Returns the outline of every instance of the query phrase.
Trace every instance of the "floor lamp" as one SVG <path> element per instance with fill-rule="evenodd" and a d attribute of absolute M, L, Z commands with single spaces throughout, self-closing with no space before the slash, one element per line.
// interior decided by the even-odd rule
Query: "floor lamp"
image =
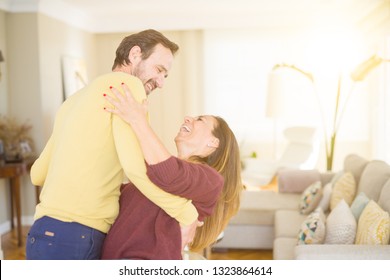
<path fill-rule="evenodd" d="M 341 74 L 338 80 L 338 83 L 336 99 L 334 110 L 334 115 L 332 128 L 330 135 L 328 135 L 323 114 L 321 113 L 323 121 L 324 135 L 326 154 L 326 162 L 327 170 L 332 170 L 337 133 L 339 129 L 345 109 L 351 95 L 354 90 L 354 83 L 364 81 L 370 72 L 384 62 L 390 62 L 390 59 L 383 58 L 375 54 L 370 57 L 361 63 L 351 72 L 350 77 L 353 83 L 343 104 L 340 104 L 341 86 Z M 282 81 L 278 77 L 275 70 L 279 68 L 289 68 L 303 75 L 314 84 L 314 79 L 311 73 L 303 71 L 302 69 L 290 64 L 278 64 L 273 67 L 273 71 L 271 73 L 271 77 L 269 84 L 268 96 L 270 96 L 270 102 L 274 102 L 273 99 L 279 99 L 275 102 L 285 103 L 280 101 L 283 99 L 284 90 Z M 280 110 L 278 104 L 268 104 L 271 111 L 270 115 L 274 115 L 273 110 Z M 283 113 L 283 112 L 276 111 L 276 115 Z M 323 107 L 319 103 L 319 110 Z M 319 95 L 314 91 L 317 97 Z M 268 106 L 267 108 L 267 115 L 268 113 Z"/>

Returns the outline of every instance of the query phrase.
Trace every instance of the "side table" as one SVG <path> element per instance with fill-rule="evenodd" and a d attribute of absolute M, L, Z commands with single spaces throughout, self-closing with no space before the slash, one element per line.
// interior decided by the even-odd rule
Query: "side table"
<path fill-rule="evenodd" d="M 23 162 L 19 163 L 7 163 L 0 166 L 0 178 L 9 179 L 10 192 L 11 212 L 11 227 L 13 230 L 14 226 L 14 210 L 16 213 L 16 226 L 17 230 L 18 246 L 22 246 L 22 236 L 21 213 L 21 204 L 20 177 L 28 173 L 28 171 L 31 166 L 31 162 Z"/>

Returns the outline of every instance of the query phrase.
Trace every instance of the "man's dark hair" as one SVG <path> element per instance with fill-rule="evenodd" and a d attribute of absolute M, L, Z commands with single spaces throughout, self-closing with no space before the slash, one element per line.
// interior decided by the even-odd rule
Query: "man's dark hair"
<path fill-rule="evenodd" d="M 135 34 L 130 35 L 124 38 L 118 47 L 116 51 L 116 57 L 113 65 L 112 70 L 121 65 L 126 65 L 130 63 L 128 56 L 130 51 L 132 47 L 137 46 L 141 47 L 142 54 L 141 59 L 146 59 L 152 54 L 156 45 L 160 44 L 169 49 L 170 49 L 173 55 L 179 50 L 179 46 L 167 38 L 161 33 L 157 31 L 152 29 L 148 29 Z"/>

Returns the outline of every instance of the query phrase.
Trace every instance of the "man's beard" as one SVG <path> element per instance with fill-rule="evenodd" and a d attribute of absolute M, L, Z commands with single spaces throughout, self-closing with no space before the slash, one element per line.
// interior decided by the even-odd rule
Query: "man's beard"
<path fill-rule="evenodd" d="M 142 74 L 144 71 L 142 62 L 140 62 L 140 63 L 137 67 L 133 69 L 132 74 L 134 76 L 135 76 L 140 79 L 143 84 L 146 94 L 147 95 L 148 95 L 154 90 L 157 88 L 156 82 L 152 79 L 149 79 L 145 81 Z"/>

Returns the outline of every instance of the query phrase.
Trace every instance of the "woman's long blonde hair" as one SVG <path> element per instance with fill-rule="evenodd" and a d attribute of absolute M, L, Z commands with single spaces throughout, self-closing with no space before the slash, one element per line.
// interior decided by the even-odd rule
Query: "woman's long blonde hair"
<path fill-rule="evenodd" d="M 216 242 L 217 238 L 227 225 L 229 221 L 238 211 L 240 204 L 240 198 L 241 192 L 244 188 L 241 179 L 241 168 L 239 147 L 234 134 L 224 119 L 220 117 L 213 116 L 216 120 L 217 124 L 212 132 L 215 137 L 219 139 L 219 146 L 214 152 L 207 157 L 203 158 L 197 157 L 191 157 L 190 160 L 192 161 L 205 163 L 217 170 L 224 177 L 224 184 L 222 192 L 218 200 L 212 215 L 205 218 L 203 226 L 197 228 L 194 240 L 190 245 L 190 249 L 194 251 L 198 251 L 207 247 Z"/>

